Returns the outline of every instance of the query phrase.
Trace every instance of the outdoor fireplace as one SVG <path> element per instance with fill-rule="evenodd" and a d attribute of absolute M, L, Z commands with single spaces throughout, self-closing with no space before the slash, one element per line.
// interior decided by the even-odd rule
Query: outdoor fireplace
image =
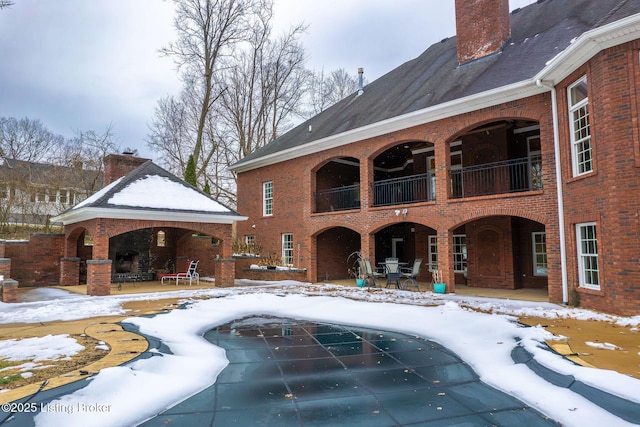
<path fill-rule="evenodd" d="M 137 273 L 139 269 L 139 255 L 137 251 L 128 250 L 124 250 L 116 253 L 115 261 L 114 265 L 116 273 Z"/>

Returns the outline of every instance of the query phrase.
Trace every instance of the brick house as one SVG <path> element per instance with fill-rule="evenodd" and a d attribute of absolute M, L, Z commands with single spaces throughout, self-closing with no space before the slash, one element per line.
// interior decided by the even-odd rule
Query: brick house
<path fill-rule="evenodd" d="M 238 236 L 257 242 L 266 250 L 281 253 L 285 262 L 307 270 L 308 281 L 348 278 L 346 259 L 356 249 L 378 263 L 391 255 L 407 262 L 421 257 L 427 266 L 419 279 L 430 282 L 430 268 L 443 271 L 448 293 L 458 285 L 512 289 L 527 287 L 547 288 L 550 301 L 628 315 L 639 315 L 640 299 L 640 2 L 620 0 L 545 0 L 509 13 L 507 0 L 456 0 L 456 35 L 431 46 L 417 58 L 402 65 L 236 163 L 232 168 L 238 175 L 238 211 L 250 219 L 238 225 Z"/>
<path fill-rule="evenodd" d="M 84 199 L 99 189 L 102 183 L 102 171 L 86 169 L 80 164 L 70 167 L 11 159 L 5 159 L 0 166 L 0 225 L 15 224 L 45 225 L 49 218 L 58 214 Z"/>
<path fill-rule="evenodd" d="M 64 227 L 64 239 L 59 267 L 60 286 L 86 283 L 88 295 L 109 295 L 111 283 L 120 280 L 153 280 L 157 270 L 166 268 L 168 259 L 180 271 L 185 271 L 189 259 L 199 259 L 198 270 L 201 275 L 215 276 L 217 286 L 231 286 L 235 277 L 235 262 L 232 256 L 233 223 L 246 219 L 239 214 L 148 160 L 126 155 L 110 155 L 105 158 L 104 188 L 52 219 L 53 223 L 61 223 Z"/>

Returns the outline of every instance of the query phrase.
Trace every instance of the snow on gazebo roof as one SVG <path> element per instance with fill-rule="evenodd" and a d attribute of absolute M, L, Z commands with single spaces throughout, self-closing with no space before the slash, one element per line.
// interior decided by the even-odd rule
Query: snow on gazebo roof
<path fill-rule="evenodd" d="M 210 196 L 194 187 L 150 161 L 147 162 L 105 187 L 88 198 L 52 219 L 52 222 L 65 225 L 96 218 L 159 220 L 186 222 L 217 223 L 228 224 L 247 219 Z"/>

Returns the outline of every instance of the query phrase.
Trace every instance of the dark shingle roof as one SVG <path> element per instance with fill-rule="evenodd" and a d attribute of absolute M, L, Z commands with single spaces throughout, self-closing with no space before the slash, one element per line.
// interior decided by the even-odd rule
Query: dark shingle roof
<path fill-rule="evenodd" d="M 512 32 L 511 40 L 500 53 L 487 56 L 460 66 L 457 61 L 456 38 L 452 37 L 434 44 L 418 57 L 405 63 L 366 86 L 362 95 L 348 97 L 291 130 L 255 152 L 248 155 L 234 166 L 328 137 L 437 105 L 531 79 L 546 66 L 547 62 L 571 45 L 573 40 L 585 32 L 640 12 L 640 0 L 544 0 L 512 12 L 510 16 Z"/>

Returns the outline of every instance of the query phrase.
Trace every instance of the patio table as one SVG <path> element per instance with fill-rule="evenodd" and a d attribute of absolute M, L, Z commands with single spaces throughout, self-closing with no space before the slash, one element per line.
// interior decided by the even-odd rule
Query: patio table
<path fill-rule="evenodd" d="M 388 271 L 387 264 L 386 262 L 381 262 L 377 264 L 384 268 L 385 273 L 387 277 L 386 289 L 388 288 L 392 282 L 395 282 L 397 289 L 401 289 L 400 282 L 400 267 L 408 265 L 408 262 L 397 262 L 398 267 L 397 271 L 392 273 Z"/>

